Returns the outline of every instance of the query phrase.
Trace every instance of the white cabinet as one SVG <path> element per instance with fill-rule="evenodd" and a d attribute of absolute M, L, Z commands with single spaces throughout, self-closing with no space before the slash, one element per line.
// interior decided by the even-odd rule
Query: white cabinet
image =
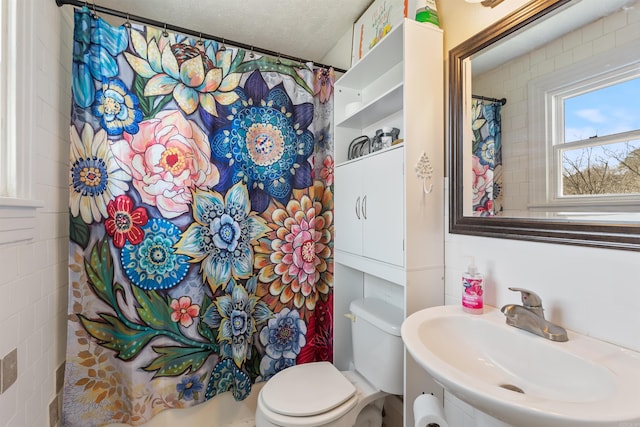
<path fill-rule="evenodd" d="M 340 369 L 348 369 L 352 358 L 349 320 L 343 315 L 348 313 L 350 301 L 364 296 L 381 298 L 403 309 L 405 317 L 422 308 L 444 304 L 444 114 L 443 47 L 442 31 L 431 25 L 405 19 L 335 83 L 335 120 L 334 139 L 335 155 L 334 200 L 335 228 L 334 251 L 334 363 Z M 413 425 L 412 403 L 421 392 L 433 392 L 442 398 L 442 390 L 408 355 L 405 359 L 404 400 L 405 426 Z M 349 160 L 349 143 L 362 135 L 373 137 L 384 126 L 400 128 L 399 144 Z M 427 173 L 416 173 L 425 164 Z"/>
<path fill-rule="evenodd" d="M 361 255 L 363 246 L 362 241 L 362 235 L 363 231 L 361 222 L 362 218 L 361 210 L 363 194 L 362 181 L 362 171 L 364 163 L 360 161 L 356 161 L 335 167 L 334 176 L 334 181 L 336 184 L 334 188 L 334 223 L 336 231 L 334 242 L 334 249 L 344 251 L 352 254 Z"/>
<path fill-rule="evenodd" d="M 340 165 L 335 168 L 335 224 L 336 230 L 335 249 L 400 266 L 404 266 L 404 186 L 403 147 L 400 146 Z"/>

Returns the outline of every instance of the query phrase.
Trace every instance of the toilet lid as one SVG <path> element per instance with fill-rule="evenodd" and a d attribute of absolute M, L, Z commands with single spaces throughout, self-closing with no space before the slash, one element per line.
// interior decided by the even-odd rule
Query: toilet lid
<path fill-rule="evenodd" d="M 270 379 L 261 390 L 262 401 L 269 410 L 283 415 L 300 417 L 320 414 L 328 411 L 344 403 L 356 393 L 354 385 L 350 382 L 329 362 L 315 362 L 290 367 L 280 372 Z"/>

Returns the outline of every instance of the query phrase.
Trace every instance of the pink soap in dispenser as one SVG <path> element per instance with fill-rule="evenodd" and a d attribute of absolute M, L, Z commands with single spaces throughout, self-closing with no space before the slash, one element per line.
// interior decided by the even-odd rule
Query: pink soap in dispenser
<path fill-rule="evenodd" d="M 483 276 L 478 271 L 473 258 L 471 258 L 471 262 L 466 272 L 463 273 L 462 280 L 463 287 L 462 292 L 462 307 L 465 312 L 473 314 L 483 314 L 483 303 L 484 283 Z"/>

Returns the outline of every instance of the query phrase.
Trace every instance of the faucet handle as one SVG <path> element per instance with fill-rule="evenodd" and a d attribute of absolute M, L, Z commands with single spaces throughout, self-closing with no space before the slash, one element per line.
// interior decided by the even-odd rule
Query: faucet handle
<path fill-rule="evenodd" d="M 507 288 L 512 291 L 521 292 L 521 298 L 522 302 L 525 307 L 536 308 L 542 308 L 542 303 L 541 298 L 534 292 L 527 289 L 512 287 Z"/>

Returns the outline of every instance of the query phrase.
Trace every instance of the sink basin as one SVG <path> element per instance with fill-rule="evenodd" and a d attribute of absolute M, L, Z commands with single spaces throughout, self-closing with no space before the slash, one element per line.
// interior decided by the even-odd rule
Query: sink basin
<path fill-rule="evenodd" d="M 640 353 L 569 331 L 569 342 L 554 342 L 505 324 L 505 317 L 496 308 L 486 308 L 483 315 L 466 314 L 459 306 L 441 306 L 421 310 L 409 316 L 402 325 L 401 333 L 408 352 L 436 381 L 452 394 L 483 412 L 517 427 L 550 427 L 601 426 L 640 425 Z"/>

